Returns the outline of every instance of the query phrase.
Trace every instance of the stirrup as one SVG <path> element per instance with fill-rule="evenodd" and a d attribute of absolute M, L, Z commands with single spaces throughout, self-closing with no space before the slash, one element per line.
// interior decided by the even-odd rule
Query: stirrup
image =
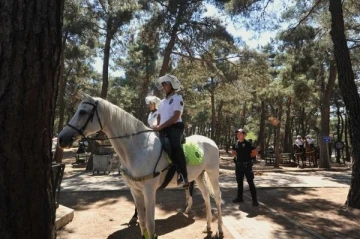
<path fill-rule="evenodd" d="M 178 185 L 183 184 L 183 187 L 189 187 L 189 183 L 187 179 L 186 180 L 182 174 L 179 174 L 179 179 L 177 181 Z"/>

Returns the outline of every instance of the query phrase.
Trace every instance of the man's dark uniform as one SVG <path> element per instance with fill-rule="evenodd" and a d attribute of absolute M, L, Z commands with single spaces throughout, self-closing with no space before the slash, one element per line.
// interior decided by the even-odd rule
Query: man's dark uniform
<path fill-rule="evenodd" d="M 244 176 L 246 177 L 252 197 L 253 205 L 256 206 L 258 205 L 256 190 L 253 179 L 254 179 L 254 174 L 252 168 L 252 160 L 251 153 L 254 148 L 249 141 L 245 140 L 243 142 L 237 141 L 232 147 L 233 150 L 237 152 L 237 156 L 234 160 L 236 167 L 235 166 L 236 178 L 238 186 L 237 198 L 232 201 L 235 202 L 243 202 L 243 184 Z"/>

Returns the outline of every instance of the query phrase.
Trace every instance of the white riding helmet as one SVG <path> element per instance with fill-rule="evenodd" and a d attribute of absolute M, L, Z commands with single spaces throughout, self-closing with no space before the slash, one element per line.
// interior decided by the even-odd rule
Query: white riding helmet
<path fill-rule="evenodd" d="M 300 135 L 296 135 L 298 136 L 296 137 L 301 139 L 301 136 Z"/>
<path fill-rule="evenodd" d="M 154 103 L 156 106 L 157 109 L 159 105 L 161 100 L 157 97 L 155 96 L 147 96 L 145 99 L 146 104 Z"/>
<path fill-rule="evenodd" d="M 170 82 L 172 86 L 173 90 L 174 88 L 175 92 L 177 92 L 181 90 L 182 86 L 180 82 L 177 77 L 174 76 L 169 74 L 167 74 L 163 76 L 158 78 L 155 84 L 160 91 L 163 88 L 162 83 L 165 82 Z"/>

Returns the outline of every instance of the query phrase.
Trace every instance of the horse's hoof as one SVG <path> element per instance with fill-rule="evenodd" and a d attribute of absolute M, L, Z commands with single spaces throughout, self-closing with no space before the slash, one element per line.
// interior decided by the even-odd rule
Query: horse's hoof
<path fill-rule="evenodd" d="M 221 239 L 224 238 L 224 235 L 222 231 L 220 233 L 219 230 L 216 234 L 215 238 Z"/>
<path fill-rule="evenodd" d="M 205 233 L 212 233 L 211 227 L 205 226 L 202 232 Z"/>

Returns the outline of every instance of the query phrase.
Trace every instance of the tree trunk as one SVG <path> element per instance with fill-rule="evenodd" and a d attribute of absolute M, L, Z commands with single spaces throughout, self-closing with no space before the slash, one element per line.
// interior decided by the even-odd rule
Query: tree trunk
<path fill-rule="evenodd" d="M 349 148 L 348 135 L 348 118 L 346 113 L 345 115 L 345 129 L 344 133 L 345 143 L 345 153 L 346 155 L 345 160 L 348 162 L 350 162 L 350 152 Z"/>
<path fill-rule="evenodd" d="M 247 103 L 248 102 L 244 101 L 241 114 L 240 115 L 240 123 L 241 127 L 245 127 L 246 123 L 247 109 Z"/>
<path fill-rule="evenodd" d="M 222 133 L 223 132 L 227 132 L 227 131 L 225 127 L 222 115 L 222 111 L 223 105 L 224 104 L 223 100 L 220 100 L 219 105 L 218 103 L 217 115 L 216 119 L 217 118 L 215 130 L 215 143 L 216 141 L 217 145 L 220 145 L 220 141 Z M 223 134 L 224 137 L 227 134 Z M 223 129 L 223 131 L 220 130 Z"/>
<path fill-rule="evenodd" d="M 172 51 L 175 45 L 178 31 L 180 25 L 182 22 L 181 18 L 182 19 L 184 12 L 186 8 L 186 3 L 185 5 L 181 3 L 180 2 L 179 10 L 175 20 L 175 22 L 171 30 L 169 38 L 170 38 L 168 43 L 165 48 L 164 53 L 163 61 L 160 69 L 159 76 L 160 77 L 164 75 L 168 72 L 169 65 L 171 57 Z M 160 96 L 160 92 L 155 86 L 154 91 L 154 95 Z"/>
<path fill-rule="evenodd" d="M 279 121 L 279 124 L 275 126 L 275 134 L 276 136 L 274 138 L 274 147 L 276 160 L 275 161 L 275 168 L 279 168 L 280 164 L 280 136 L 281 124 L 282 106 L 282 102 L 281 104 L 280 102 L 278 111 L 276 115 Z"/>
<path fill-rule="evenodd" d="M 64 51 L 62 51 L 61 54 L 60 72 L 59 75 L 59 85 L 58 104 L 58 112 L 59 120 L 57 130 L 57 134 L 61 131 L 64 126 L 64 118 L 65 102 L 64 98 L 65 94 L 67 79 L 64 75 L 65 59 L 64 55 Z M 62 42 L 62 49 L 65 49 L 67 37 L 68 37 L 68 33 L 67 31 L 64 35 Z"/>
<path fill-rule="evenodd" d="M 321 112 L 320 135 L 320 139 L 319 143 L 320 153 L 319 164 L 319 168 L 331 168 L 330 162 L 329 147 L 330 147 L 329 143 L 323 141 L 324 136 L 328 137 L 330 133 L 330 98 L 335 83 L 336 77 L 336 69 L 334 60 L 330 60 L 329 75 L 327 85 L 323 79 L 322 85 L 321 106 Z"/>
<path fill-rule="evenodd" d="M 1 4 L 0 31 L 2 35 L 0 39 L 0 163 L 0 232 L 1 238 L 25 238 L 29 239 L 50 238 L 55 238 L 54 224 L 55 218 L 55 207 L 51 179 L 51 153 L 54 113 L 59 74 L 61 43 L 61 23 L 63 7 L 63 1 L 54 0 L 30 1 L 19 1 L 3 0 Z"/>
<path fill-rule="evenodd" d="M 210 92 L 211 102 L 211 127 L 210 138 L 213 140 L 215 140 L 215 126 L 216 120 L 215 97 L 215 88 L 214 79 L 215 78 L 211 77 L 211 88 Z"/>
<path fill-rule="evenodd" d="M 332 39 L 334 48 L 334 52 L 337 66 L 338 74 L 339 87 L 341 91 L 346 108 L 348 113 L 349 121 L 350 140 L 353 147 L 353 152 L 354 162 L 352 168 L 352 173 L 350 189 L 348 194 L 347 203 L 349 207 L 357 208 L 360 209 L 360 125 L 357 123 L 360 122 L 360 98 L 357 91 L 358 88 L 355 83 L 354 77 L 354 73 L 352 69 L 352 65 L 345 35 L 344 22 L 342 7 L 342 0 L 331 0 L 329 7 L 332 22 L 331 27 L 331 32 L 330 32 Z"/>
<path fill-rule="evenodd" d="M 105 42 L 104 51 L 103 67 L 102 78 L 102 86 L 101 93 L 100 97 L 104 99 L 108 98 L 107 97 L 108 87 L 108 72 L 110 55 L 111 41 L 113 36 L 112 31 L 112 19 L 109 15 L 109 19 L 107 25 L 107 30 Z"/>
<path fill-rule="evenodd" d="M 165 48 L 164 55 L 164 57 L 160 71 L 159 76 L 160 77 L 166 74 L 167 72 L 170 61 L 170 57 L 173 49 L 175 45 L 178 31 L 179 27 L 182 22 L 183 15 L 185 11 L 186 7 L 186 3 L 178 3 L 180 4 L 178 12 L 176 17 L 175 22 L 170 33 L 170 38 L 168 43 Z"/>
<path fill-rule="evenodd" d="M 336 102 L 337 110 L 337 139 L 335 143 L 335 146 L 337 142 L 342 142 L 342 138 L 343 130 L 344 125 L 342 116 L 338 102 Z M 335 147 L 336 157 L 336 163 L 341 164 L 341 162 L 340 160 L 342 156 L 343 149 L 336 147 Z"/>
<path fill-rule="evenodd" d="M 265 120 L 266 114 L 265 109 L 265 105 L 264 101 L 261 101 L 261 109 L 260 122 L 259 129 L 258 140 L 260 149 L 261 159 L 264 159 L 265 145 Z"/>
<path fill-rule="evenodd" d="M 285 126 L 284 135 L 284 139 L 283 144 L 284 152 L 291 152 L 292 150 L 291 124 L 291 100 L 290 96 L 287 100 L 286 105 L 287 106 L 286 113 Z"/>

